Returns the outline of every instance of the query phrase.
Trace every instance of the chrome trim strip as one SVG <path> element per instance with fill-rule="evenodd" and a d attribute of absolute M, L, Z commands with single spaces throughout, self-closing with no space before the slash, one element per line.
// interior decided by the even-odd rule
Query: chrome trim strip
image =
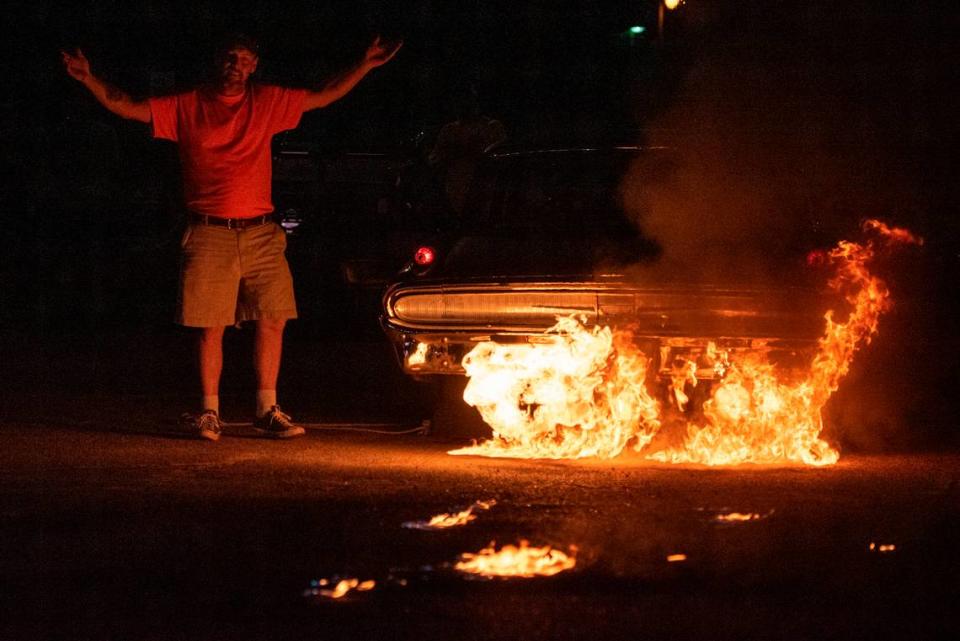
<path fill-rule="evenodd" d="M 654 336 L 675 336 L 689 335 L 689 328 L 684 331 L 669 328 L 678 320 L 707 319 L 749 322 L 766 325 L 778 325 L 798 320 L 815 321 L 819 332 L 820 316 L 805 318 L 804 309 L 793 310 L 776 304 L 764 306 L 764 302 L 793 302 L 797 297 L 812 298 L 813 292 L 791 288 L 776 291 L 766 290 L 741 290 L 702 288 L 647 288 L 625 285 L 621 283 L 543 282 L 487 283 L 394 285 L 384 295 L 385 322 L 399 329 L 418 331 L 451 332 L 472 331 L 539 332 L 553 325 L 553 320 L 531 318 L 525 323 L 516 319 L 504 318 L 504 323 L 450 319 L 420 320 L 398 318 L 396 304 L 408 296 L 425 295 L 441 297 L 476 294 L 520 294 L 527 292 L 549 295 L 567 292 L 582 297 L 587 293 L 592 295 L 593 305 L 578 308 L 558 306 L 553 311 L 561 315 L 583 313 L 593 322 L 626 318 L 647 325 L 639 333 Z M 750 333 L 755 337 L 779 337 L 776 332 L 756 327 L 762 334 Z M 645 304 L 637 300 L 646 298 Z M 796 335 L 796 331 L 785 332 Z"/>

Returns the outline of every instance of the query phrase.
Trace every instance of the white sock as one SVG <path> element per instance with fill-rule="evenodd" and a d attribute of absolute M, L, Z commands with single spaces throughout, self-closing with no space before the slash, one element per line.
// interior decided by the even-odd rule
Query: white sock
<path fill-rule="evenodd" d="M 256 415 L 258 418 L 263 416 L 269 412 L 271 408 L 277 404 L 277 394 L 276 390 L 257 390 L 256 395 L 256 405 L 257 403 Z"/>
<path fill-rule="evenodd" d="M 219 415 L 219 395 L 204 395 L 202 398 L 202 403 L 201 410 L 211 410 L 215 411 Z"/>

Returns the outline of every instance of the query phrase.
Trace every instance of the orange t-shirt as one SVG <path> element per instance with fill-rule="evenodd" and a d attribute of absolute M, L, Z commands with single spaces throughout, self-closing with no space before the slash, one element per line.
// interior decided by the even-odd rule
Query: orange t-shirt
<path fill-rule="evenodd" d="M 180 94 L 150 99 L 153 137 L 177 141 L 183 169 L 186 206 L 192 211 L 213 216 L 235 218 L 255 217 L 273 211 L 271 199 L 271 139 L 274 134 L 297 127 L 303 110 L 306 91 L 253 83 L 243 94 L 236 96 L 223 96 L 207 90 L 199 89 Z"/>

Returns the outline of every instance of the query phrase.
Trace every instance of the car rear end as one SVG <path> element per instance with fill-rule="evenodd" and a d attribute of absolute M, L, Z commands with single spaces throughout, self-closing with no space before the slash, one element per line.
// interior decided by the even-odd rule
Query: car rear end
<path fill-rule="evenodd" d="M 714 349 L 736 352 L 762 350 L 786 366 L 810 353 L 822 331 L 821 298 L 817 293 L 799 289 L 727 289 L 703 286 L 641 286 L 624 282 L 517 281 L 513 282 L 438 282 L 395 285 L 385 293 L 382 322 L 405 372 L 416 377 L 463 374 L 462 357 L 480 342 L 534 342 L 552 340 L 547 331 L 561 317 L 574 315 L 587 325 L 609 325 L 630 333 L 634 342 L 655 364 L 653 371 L 668 377 L 676 360 L 703 362 L 705 354 Z M 698 373 L 705 380 L 713 377 L 711 370 Z"/>

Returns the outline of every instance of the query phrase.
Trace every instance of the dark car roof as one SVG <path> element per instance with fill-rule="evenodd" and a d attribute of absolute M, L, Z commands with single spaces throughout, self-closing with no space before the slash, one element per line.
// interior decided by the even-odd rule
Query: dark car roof
<path fill-rule="evenodd" d="M 659 152 L 671 149 L 665 146 L 617 145 L 585 146 L 544 146 L 532 147 L 525 145 L 505 143 L 496 147 L 488 153 L 488 157 L 497 158 L 559 154 L 628 152 L 634 153 L 647 152 Z"/>
<path fill-rule="evenodd" d="M 656 246 L 642 236 L 623 208 L 619 191 L 622 178 L 635 159 L 649 152 L 658 153 L 666 148 L 631 145 L 608 146 L 532 147 L 520 145 L 505 145 L 487 153 L 477 170 L 465 210 L 458 215 L 441 262 L 432 272 L 436 276 L 484 277 L 548 275 L 557 276 L 591 275 L 599 268 L 605 270 L 651 258 L 657 251 Z"/>

